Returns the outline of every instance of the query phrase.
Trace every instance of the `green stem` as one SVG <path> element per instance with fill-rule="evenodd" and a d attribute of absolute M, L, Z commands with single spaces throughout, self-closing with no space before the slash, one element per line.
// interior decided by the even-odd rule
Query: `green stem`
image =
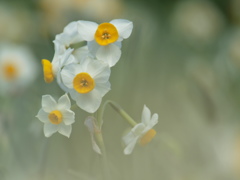
<path fill-rule="evenodd" d="M 107 100 L 103 105 L 100 111 L 99 112 L 98 122 L 100 126 L 99 125 L 100 129 L 103 123 L 103 115 L 107 104 L 108 104 L 118 113 L 131 125 L 134 127 L 134 126 L 138 124 L 133 120 L 133 118 L 128 115 L 119 105 L 114 102 L 110 100 Z"/>

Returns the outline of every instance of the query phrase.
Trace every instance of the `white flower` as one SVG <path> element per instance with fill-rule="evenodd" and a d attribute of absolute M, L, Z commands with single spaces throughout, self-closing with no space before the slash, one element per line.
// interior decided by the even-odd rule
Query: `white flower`
<path fill-rule="evenodd" d="M 56 35 L 55 41 L 61 42 L 59 43 L 63 45 L 66 47 L 70 46 L 72 44 L 82 42 L 83 40 L 79 34 L 78 33 L 77 25 L 77 21 L 74 21 L 70 23 L 64 28 L 63 33 Z"/>
<path fill-rule="evenodd" d="M 27 47 L 23 46 L 5 43 L 1 43 L 0 46 L 0 93 L 4 94 L 10 92 L 18 91 L 20 89 L 25 87 L 31 83 L 32 83 L 35 78 L 36 78 L 38 70 L 37 68 L 36 59 L 32 53 Z"/>
<path fill-rule="evenodd" d="M 156 131 L 153 129 L 152 129 L 158 122 L 158 114 L 153 114 L 151 118 L 151 113 L 149 109 L 149 108 L 144 105 L 144 107 L 142 113 L 142 122 L 134 126 L 128 134 L 123 137 L 123 141 L 125 145 L 124 154 L 131 154 L 136 143 L 138 142 L 142 145 L 144 145 L 151 141 L 154 136 L 156 135 Z"/>
<path fill-rule="evenodd" d="M 77 49 L 73 52 L 74 49 L 69 48 L 61 55 L 59 55 L 58 60 L 51 63 L 50 61 L 43 59 L 42 61 L 43 67 L 43 71 L 45 82 L 49 83 L 53 81 L 54 78 L 58 79 L 57 80 L 58 85 L 66 92 L 68 92 L 68 88 L 63 84 L 61 76 L 61 71 L 63 67 L 69 64 L 75 64 L 80 63 L 89 56 L 87 46 L 83 46 L 83 47 Z"/>
<path fill-rule="evenodd" d="M 79 43 L 83 41 L 77 30 L 77 22 L 71 22 L 64 28 L 63 33 L 56 35 L 56 37 L 54 41 L 53 40 L 55 52 L 54 55 L 52 62 L 48 61 L 50 60 L 44 59 L 42 61 L 43 67 L 44 79 L 47 83 L 51 83 L 54 79 L 56 77 L 57 77 L 59 72 L 63 66 L 72 63 L 76 63 L 75 57 L 71 53 L 75 50 L 71 48 L 68 47 L 71 45 L 75 43 Z M 58 79 L 58 83 L 61 82 Z M 59 84 L 60 86 L 61 87 L 61 84 Z M 63 86 L 62 88 L 65 89 Z"/>
<path fill-rule="evenodd" d="M 59 98 L 58 102 L 55 101 L 50 95 L 46 95 L 42 96 L 42 107 L 39 111 L 36 117 L 42 122 L 44 123 L 44 136 L 49 137 L 54 133 L 58 131 L 61 134 L 69 138 L 72 130 L 72 126 L 71 124 L 75 122 L 74 117 L 75 119 L 75 114 L 74 112 L 70 110 L 71 106 L 71 104 L 70 100 L 67 95 L 67 93 Z"/>
<path fill-rule="evenodd" d="M 110 70 L 109 66 L 105 63 L 101 61 L 95 60 L 89 57 L 80 64 L 70 64 L 64 67 L 62 71 L 61 70 L 61 75 L 64 85 L 69 88 L 69 92 L 71 96 L 76 102 L 79 107 L 86 111 L 90 113 L 94 113 L 99 107 L 101 103 L 103 97 L 110 89 L 109 77 L 110 75 Z"/>
<path fill-rule="evenodd" d="M 108 23 L 103 23 L 99 25 L 97 23 L 88 21 L 78 21 L 78 31 L 82 38 L 86 41 L 88 41 L 88 46 L 90 53 L 94 55 L 97 59 L 107 62 L 110 67 L 114 66 L 120 58 L 121 54 L 121 41 L 124 39 L 128 38 L 131 34 L 133 26 L 132 22 L 127 20 L 121 19 L 116 19 L 114 20 L 113 20 Z"/>

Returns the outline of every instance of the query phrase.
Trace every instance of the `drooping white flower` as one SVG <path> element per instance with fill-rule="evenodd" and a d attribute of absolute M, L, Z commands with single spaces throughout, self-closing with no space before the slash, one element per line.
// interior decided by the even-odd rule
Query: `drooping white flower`
<path fill-rule="evenodd" d="M 14 92 L 20 89 L 24 88 L 28 85 L 33 82 L 33 81 L 36 77 L 38 73 L 37 65 L 36 63 L 36 59 L 31 51 L 26 47 L 21 45 L 17 45 L 11 44 L 5 42 L 0 44 L 0 93 L 5 94 L 9 92 Z"/>
<path fill-rule="evenodd" d="M 88 46 L 90 53 L 94 55 L 97 59 L 107 62 L 110 67 L 114 66 L 120 58 L 121 54 L 121 41 L 124 39 L 128 38 L 131 34 L 133 26 L 133 22 L 123 19 L 117 19 L 113 20 L 108 23 L 103 23 L 99 25 L 97 23 L 88 21 L 78 21 L 78 31 L 81 36 L 84 40 L 88 42 Z"/>
<path fill-rule="evenodd" d="M 50 95 L 46 95 L 42 96 L 42 107 L 39 111 L 36 117 L 42 122 L 44 123 L 44 134 L 46 137 L 50 137 L 53 133 L 58 132 L 63 135 L 69 138 L 72 130 L 72 126 L 71 124 L 75 122 L 75 114 L 74 112 L 70 110 L 71 106 L 71 103 L 67 93 L 59 98 L 58 102 L 55 101 Z"/>
<path fill-rule="evenodd" d="M 69 88 L 69 92 L 71 96 L 76 102 L 79 107 L 84 110 L 90 113 L 94 113 L 99 107 L 101 103 L 103 97 L 110 89 L 110 81 L 109 83 L 110 70 L 109 66 L 104 62 L 92 59 L 88 57 L 79 64 L 70 64 L 64 67 L 61 72 L 61 75 L 64 85 Z"/>
<path fill-rule="evenodd" d="M 123 141 L 125 145 L 124 154 L 131 154 L 134 148 L 136 143 L 139 142 L 141 146 L 142 145 L 145 145 L 150 142 L 155 135 L 156 135 L 156 131 L 153 129 L 152 129 L 158 122 L 158 114 L 154 113 L 151 117 L 151 113 L 148 107 L 144 105 L 144 107 L 142 113 L 142 121 L 143 122 L 139 123 L 132 128 L 130 132 L 123 137 Z"/>

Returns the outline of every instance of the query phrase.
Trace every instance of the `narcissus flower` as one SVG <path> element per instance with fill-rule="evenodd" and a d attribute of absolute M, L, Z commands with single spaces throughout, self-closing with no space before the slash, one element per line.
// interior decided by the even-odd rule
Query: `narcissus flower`
<path fill-rule="evenodd" d="M 114 66 L 120 58 L 121 54 L 121 41 L 124 39 L 128 38 L 131 34 L 133 26 L 132 22 L 127 20 L 121 19 L 116 19 L 114 20 L 113 20 L 108 23 L 103 23 L 99 25 L 97 23 L 88 21 L 78 21 L 78 31 L 81 36 L 83 40 L 88 41 L 88 46 L 90 53 L 94 55 L 97 59 L 107 62 L 110 67 Z"/>
<path fill-rule="evenodd" d="M 144 107 L 142 113 L 142 122 L 136 125 L 132 128 L 130 132 L 123 137 L 123 141 L 125 145 L 124 154 L 131 154 L 134 148 L 136 143 L 139 142 L 139 144 L 143 146 L 150 142 L 155 135 L 156 135 L 156 131 L 153 129 L 152 129 L 158 122 L 158 114 L 153 114 L 151 118 L 151 113 L 148 107 L 144 105 Z"/>
<path fill-rule="evenodd" d="M 38 71 L 37 66 L 36 59 L 32 53 L 27 47 L 19 45 L 16 45 L 8 43 L 1 43 L 0 46 L 0 93 L 5 94 L 11 92 L 19 91 L 19 90 L 24 88 L 28 85 L 33 82 L 33 81 L 36 77 Z"/>
<path fill-rule="evenodd" d="M 58 102 L 57 102 L 49 95 L 44 95 L 42 98 L 42 107 L 39 111 L 36 117 L 42 122 L 44 123 L 44 134 L 46 137 L 50 137 L 53 133 L 58 132 L 63 135 L 69 138 L 72 130 L 72 126 L 71 124 L 75 122 L 75 114 L 74 112 L 70 110 L 71 106 L 71 103 L 67 93 L 59 98 Z"/>
<path fill-rule="evenodd" d="M 61 76 L 64 84 L 69 89 L 68 93 L 69 92 L 71 96 L 76 102 L 79 107 L 86 111 L 90 113 L 94 113 L 99 107 L 101 103 L 103 97 L 110 89 L 110 85 L 109 81 L 110 71 L 109 65 L 101 61 L 95 60 L 88 57 L 84 61 L 79 64 L 70 64 L 64 67 L 61 72 Z"/>
<path fill-rule="evenodd" d="M 48 61 L 50 60 L 44 59 L 42 61 L 44 78 L 45 82 L 50 83 L 51 83 L 58 74 L 58 73 L 63 66 L 70 63 L 73 63 L 75 59 L 74 58 L 72 54 L 72 53 L 74 49 L 70 48 L 69 48 L 71 44 L 82 42 L 83 40 L 79 34 L 78 35 L 77 26 L 77 22 L 71 22 L 64 28 L 63 32 L 57 35 L 56 36 L 55 40 L 53 41 L 55 50 L 54 56 L 52 62 Z"/>
<path fill-rule="evenodd" d="M 70 63 L 73 63 L 75 59 L 74 58 L 71 53 L 73 52 L 73 49 L 69 48 L 66 50 L 65 50 L 63 54 L 57 54 L 55 53 L 54 57 L 52 62 L 46 59 L 42 59 L 43 73 L 45 82 L 47 83 L 51 83 L 58 75 L 58 74 L 63 66 Z"/>

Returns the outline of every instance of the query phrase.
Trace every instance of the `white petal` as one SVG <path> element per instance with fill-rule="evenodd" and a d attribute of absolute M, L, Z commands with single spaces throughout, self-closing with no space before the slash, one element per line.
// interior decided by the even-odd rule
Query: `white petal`
<path fill-rule="evenodd" d="M 56 110 L 57 106 L 57 105 L 56 101 L 51 97 L 53 96 L 47 95 L 43 95 L 42 98 L 42 107 L 45 112 L 50 112 L 54 110 Z"/>
<path fill-rule="evenodd" d="M 151 119 L 151 113 L 149 108 L 145 105 L 144 105 L 142 113 L 142 123 L 145 123 L 143 124 L 148 125 Z"/>
<path fill-rule="evenodd" d="M 97 90 L 102 97 L 107 93 L 107 92 L 111 90 L 110 86 L 111 88 L 111 85 L 109 81 L 105 83 L 100 83 L 96 84 L 95 88 L 96 90 L 96 92 Z"/>
<path fill-rule="evenodd" d="M 158 123 L 158 114 L 154 113 L 156 114 L 153 114 L 153 115 L 148 125 L 147 125 L 149 129 L 150 129 Z"/>
<path fill-rule="evenodd" d="M 58 74 L 57 75 L 57 79 L 56 77 L 57 81 L 57 82 L 61 89 L 67 93 L 69 92 L 69 88 L 64 85 L 61 74 L 61 72 L 60 70 Z"/>
<path fill-rule="evenodd" d="M 66 66 L 62 69 L 61 74 L 62 80 L 65 86 L 69 88 L 73 88 L 73 80 L 76 75 L 75 70 L 76 66 L 75 68 L 75 64 L 70 64 Z"/>
<path fill-rule="evenodd" d="M 109 81 L 109 79 L 111 71 L 108 65 L 107 68 L 106 66 L 103 70 L 102 68 L 102 71 L 97 74 L 96 73 L 94 77 L 93 77 L 97 84 L 98 83 L 104 83 L 108 81 Z"/>
<path fill-rule="evenodd" d="M 65 45 L 59 41 L 58 40 L 54 40 L 53 43 L 54 43 L 54 47 L 55 51 L 54 56 L 52 62 L 52 64 L 56 64 L 59 60 L 61 54 L 62 55 L 66 50 Z M 54 67 L 55 69 L 57 68 L 55 67 Z"/>
<path fill-rule="evenodd" d="M 74 94 L 70 92 L 71 95 L 73 99 L 75 99 L 76 102 L 79 107 L 84 110 L 90 113 L 94 113 L 99 107 L 101 103 L 102 97 L 99 92 L 94 89 L 90 92 L 85 94 L 76 93 L 74 96 Z"/>
<path fill-rule="evenodd" d="M 50 137 L 53 133 L 57 132 L 58 128 L 58 125 L 55 125 L 51 123 L 45 123 L 44 126 L 44 134 L 46 137 Z"/>
<path fill-rule="evenodd" d="M 45 123 L 49 121 L 48 115 L 50 114 L 46 112 L 42 109 L 40 109 L 36 117 L 42 122 Z"/>
<path fill-rule="evenodd" d="M 75 71 L 77 71 L 76 75 L 77 74 L 81 72 L 85 72 L 89 73 L 88 68 L 89 63 L 90 63 L 95 60 L 89 57 L 86 57 L 81 63 L 81 65 L 80 63 L 76 69 L 78 69 Z"/>
<path fill-rule="evenodd" d="M 87 71 L 92 77 L 93 78 L 97 81 L 98 78 L 99 82 L 105 82 L 109 79 L 110 73 L 110 68 L 107 63 L 105 63 L 102 61 L 92 59 L 90 63 L 89 63 L 87 67 Z M 103 77 L 104 79 L 104 80 L 102 79 Z"/>
<path fill-rule="evenodd" d="M 67 94 L 68 93 L 65 94 L 59 98 L 58 103 L 58 110 L 64 110 L 72 108 L 71 107 L 71 103 L 69 98 Z"/>
<path fill-rule="evenodd" d="M 125 136 L 124 135 L 122 139 L 125 145 L 126 146 L 132 142 L 136 137 L 136 134 L 135 136 L 131 130 L 129 133 L 128 132 Z"/>
<path fill-rule="evenodd" d="M 128 38 L 131 34 L 133 27 L 133 23 L 130 21 L 123 19 L 116 19 L 109 22 L 114 25 L 117 29 L 120 37 L 124 38 L 124 39 Z"/>
<path fill-rule="evenodd" d="M 70 125 L 75 122 L 75 113 L 73 111 L 69 110 L 65 110 L 61 111 L 63 117 L 63 121 L 65 125 Z"/>
<path fill-rule="evenodd" d="M 89 51 L 95 58 L 96 56 L 96 54 L 98 50 L 101 46 L 94 40 L 93 41 L 89 41 L 87 44 Z"/>
<path fill-rule="evenodd" d="M 138 123 L 138 124 L 134 126 L 131 130 L 131 131 L 135 136 L 139 138 L 143 133 L 144 129 L 145 131 L 146 126 L 142 123 Z"/>
<path fill-rule="evenodd" d="M 72 56 L 71 55 L 74 49 L 69 48 L 60 56 L 59 60 L 58 64 L 59 62 L 59 67 L 61 68 L 66 65 L 69 64 L 73 63 L 74 61 L 74 57 Z"/>
<path fill-rule="evenodd" d="M 86 21 L 78 21 L 78 31 L 80 35 L 84 40 L 88 41 L 92 41 L 94 38 L 95 33 L 98 27 L 98 24 L 94 22 Z"/>
<path fill-rule="evenodd" d="M 77 43 L 83 41 L 83 40 L 79 34 L 78 31 L 78 23 L 75 21 L 70 23 L 64 28 L 63 33 L 60 34 L 56 36 L 56 40 L 60 41 L 61 42 L 66 46 L 69 46 L 70 44 Z"/>
<path fill-rule="evenodd" d="M 119 47 L 113 43 L 114 44 L 110 44 L 106 46 L 100 46 L 97 51 L 96 55 L 97 59 L 101 60 L 105 62 L 107 62 L 110 67 L 114 66 L 118 61 L 119 60 L 121 55 L 121 51 Z"/>
<path fill-rule="evenodd" d="M 69 138 L 72 130 L 72 126 L 70 125 L 64 125 L 63 123 L 59 125 L 58 130 L 59 133 Z"/>
<path fill-rule="evenodd" d="M 137 141 L 137 138 L 134 139 L 126 146 L 124 150 L 124 154 L 127 155 L 131 154 L 134 148 Z"/>
<path fill-rule="evenodd" d="M 70 55 L 67 60 L 65 64 L 64 65 L 72 64 L 73 63 L 78 64 L 79 62 L 73 54 L 74 50 L 71 55 L 70 53 Z"/>
<path fill-rule="evenodd" d="M 73 56 L 77 59 L 78 63 L 80 63 L 89 56 L 89 52 L 87 44 L 86 46 L 84 46 L 75 50 L 74 49 Z"/>

